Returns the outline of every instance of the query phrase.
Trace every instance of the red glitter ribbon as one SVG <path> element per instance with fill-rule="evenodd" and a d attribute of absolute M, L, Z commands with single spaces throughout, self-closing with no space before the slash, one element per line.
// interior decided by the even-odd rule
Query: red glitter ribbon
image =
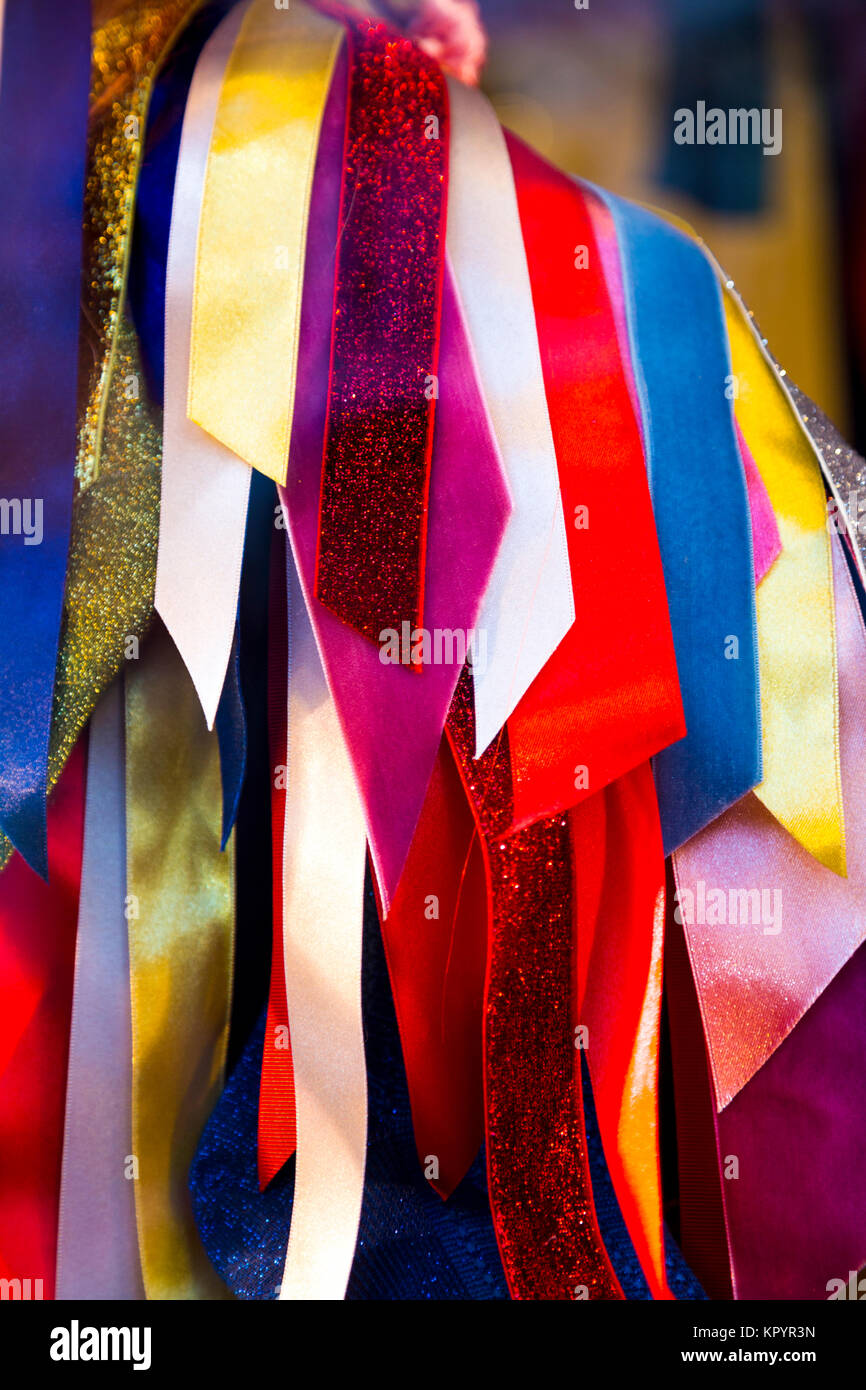
<path fill-rule="evenodd" d="M 367 21 L 349 23 L 350 73 L 340 237 L 337 261 L 327 424 L 323 459 L 316 597 L 354 628 L 378 643 L 383 630 L 422 624 L 428 490 L 437 376 L 441 297 L 444 266 L 448 133 L 447 87 L 439 67 L 409 41 Z"/>
<path fill-rule="evenodd" d="M 258 1172 L 260 1188 L 264 1189 L 296 1149 L 296 1123 L 294 1081 L 284 969 L 283 934 L 283 852 L 286 794 L 285 762 L 287 746 L 288 623 L 286 577 L 286 533 L 277 531 L 272 542 L 270 580 L 270 636 L 268 646 L 268 717 L 271 764 L 272 896 L 273 941 L 270 984 L 260 1083 L 258 1119 Z"/>
<path fill-rule="evenodd" d="M 0 879 L 0 1278 L 30 1280 L 30 1298 L 54 1298 L 58 1210 L 60 1188 L 68 1053 L 83 842 L 86 771 L 86 740 L 78 741 L 48 806 L 48 883 L 42 881 L 17 853 Z"/>
<path fill-rule="evenodd" d="M 531 282 L 543 371 L 564 507 L 577 620 L 515 710 L 508 725 L 514 780 L 514 828 L 519 828 L 578 803 L 686 734 L 664 580 L 640 435 L 619 350 L 616 325 L 588 207 L 582 189 L 511 135 L 507 135 Z"/>
<path fill-rule="evenodd" d="M 484 1036 L 487 1150 L 490 1199 L 499 1246 L 512 1297 L 532 1300 L 619 1299 L 623 1296 L 602 1240 L 594 1207 L 582 1106 L 580 1054 L 575 1044 L 577 978 L 574 921 L 574 867 L 568 817 L 549 818 L 502 841 L 496 833 L 492 809 L 511 802 L 512 777 L 507 732 L 476 763 L 471 678 L 465 669 L 451 708 L 448 730 L 481 836 L 488 874 L 490 926 Z"/>

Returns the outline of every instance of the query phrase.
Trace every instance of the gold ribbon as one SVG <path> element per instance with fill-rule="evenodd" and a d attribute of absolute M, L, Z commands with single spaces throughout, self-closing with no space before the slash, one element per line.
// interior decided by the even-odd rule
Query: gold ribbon
<path fill-rule="evenodd" d="M 187 1179 L 197 1142 L 221 1090 L 229 1024 L 234 930 L 234 861 L 233 836 L 225 853 L 220 852 L 220 766 L 216 733 L 208 733 L 195 691 L 165 628 L 156 626 L 139 661 L 127 664 L 126 682 L 127 903 L 132 1014 L 132 1151 L 137 1164 L 135 1195 L 142 1275 L 148 1299 L 215 1299 L 229 1296 L 208 1261 L 194 1224 Z"/>
<path fill-rule="evenodd" d="M 89 142 L 84 219 L 83 334 L 91 360 L 81 417 L 64 615 L 55 685 L 47 785 L 51 792 L 88 717 L 142 635 L 152 615 L 159 518 L 162 413 L 147 400 L 137 340 L 124 309 L 135 192 L 152 86 L 166 55 L 203 0 L 138 0 L 94 33 Z M 10 841 L 0 835 L 0 870 L 13 853 Z"/>
<path fill-rule="evenodd" d="M 226 71 L 211 142 L 200 219 L 191 341 L 188 416 L 249 464 L 279 483 L 285 483 L 293 412 L 307 226 L 313 173 L 323 112 L 344 28 L 296 0 L 286 9 L 277 9 L 272 0 L 252 0 Z"/>
<path fill-rule="evenodd" d="M 772 360 L 745 305 L 703 241 L 685 221 L 667 212 L 663 216 L 701 246 L 720 280 L 731 353 L 732 381 L 726 384 L 734 396 L 736 417 L 766 488 L 778 522 L 782 551 L 756 592 L 764 779 L 754 792 L 770 812 L 813 857 L 840 876 L 847 875 L 840 755 L 838 681 L 833 572 L 825 493 L 818 454 L 783 383 L 784 373 Z"/>

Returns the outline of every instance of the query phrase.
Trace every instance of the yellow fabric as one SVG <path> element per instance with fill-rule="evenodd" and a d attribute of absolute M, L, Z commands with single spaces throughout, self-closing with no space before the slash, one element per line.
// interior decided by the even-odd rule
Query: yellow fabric
<path fill-rule="evenodd" d="M 839 746 L 837 665 L 832 564 L 824 488 L 816 455 L 775 368 L 765 354 L 739 297 L 725 284 L 725 309 L 736 389 L 735 412 L 776 514 L 782 545 L 781 554 L 757 590 L 757 618 L 761 690 L 764 778 L 754 794 L 811 855 L 840 875 L 847 873 Z"/>
<path fill-rule="evenodd" d="M 188 416 L 246 462 L 277 482 L 285 483 L 293 412 L 306 236 L 313 171 L 323 111 L 344 27 L 295 0 L 288 9 L 276 9 L 272 0 L 253 0 L 242 26 L 223 83 L 209 155 L 200 223 L 192 324 Z"/>
<path fill-rule="evenodd" d="M 141 660 L 127 663 L 126 690 L 127 902 L 132 1012 L 132 1151 L 136 1159 L 135 1200 L 143 1281 L 148 1299 L 217 1299 L 229 1296 L 207 1258 L 194 1226 L 187 1176 L 201 1132 L 222 1088 L 230 1010 L 234 925 L 233 841 L 220 853 L 220 768 L 216 734 L 208 733 L 193 685 L 165 629 L 158 624 L 142 648 Z"/>

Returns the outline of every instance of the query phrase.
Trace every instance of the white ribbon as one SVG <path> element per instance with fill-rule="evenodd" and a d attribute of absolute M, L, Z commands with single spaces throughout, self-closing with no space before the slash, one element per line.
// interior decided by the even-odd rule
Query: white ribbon
<path fill-rule="evenodd" d="M 131 1033 L 128 940 L 124 911 L 126 882 L 124 731 L 122 682 L 114 682 L 97 706 L 90 722 L 84 840 L 68 1071 L 58 1231 L 56 1297 L 60 1300 L 138 1300 L 144 1298 L 137 1240 L 134 1175 L 128 1168 L 131 1145 Z"/>
<path fill-rule="evenodd" d="M 160 521 L 155 606 L 173 639 L 195 685 L 209 729 L 213 727 L 234 637 L 251 472 L 249 465 L 186 417 L 198 227 L 210 142 L 225 71 L 248 5 L 240 4 L 227 15 L 206 44 L 197 63 L 187 99 L 175 181 L 167 265 L 165 320 L 165 393 Z"/>
<path fill-rule="evenodd" d="M 501 127 L 484 96 L 450 78 L 451 139 L 447 242 L 479 370 L 479 375 L 512 495 L 513 509 L 476 625 L 488 642 L 487 668 L 474 671 L 477 757 L 489 746 L 576 619 L 556 456 L 548 413 L 529 276 L 510 160 Z"/>
<path fill-rule="evenodd" d="M 363 811 L 333 700 L 328 688 L 291 549 L 288 545 L 289 649 L 287 785 L 283 859 L 283 907 L 285 978 L 295 1084 L 297 1143 L 293 1210 L 280 1298 L 284 1300 L 338 1300 L 344 1298 L 359 1228 L 366 1151 L 367 1093 L 361 998 L 361 971 L 366 833 Z"/>

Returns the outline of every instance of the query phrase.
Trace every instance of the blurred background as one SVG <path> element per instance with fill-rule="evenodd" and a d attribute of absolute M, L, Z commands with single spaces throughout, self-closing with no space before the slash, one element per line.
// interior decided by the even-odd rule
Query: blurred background
<path fill-rule="evenodd" d="M 796 383 L 816 400 L 862 452 L 866 452 L 866 179 L 866 0 L 590 0 L 582 10 L 571 0 L 478 0 L 490 45 L 482 82 L 502 121 L 558 165 L 630 197 L 678 212 L 705 238 L 746 299 L 771 347 Z M 781 108 L 783 141 L 779 156 L 764 156 L 760 145 L 675 145 L 673 112 L 680 107 L 695 109 L 698 100 L 719 108 Z"/>

